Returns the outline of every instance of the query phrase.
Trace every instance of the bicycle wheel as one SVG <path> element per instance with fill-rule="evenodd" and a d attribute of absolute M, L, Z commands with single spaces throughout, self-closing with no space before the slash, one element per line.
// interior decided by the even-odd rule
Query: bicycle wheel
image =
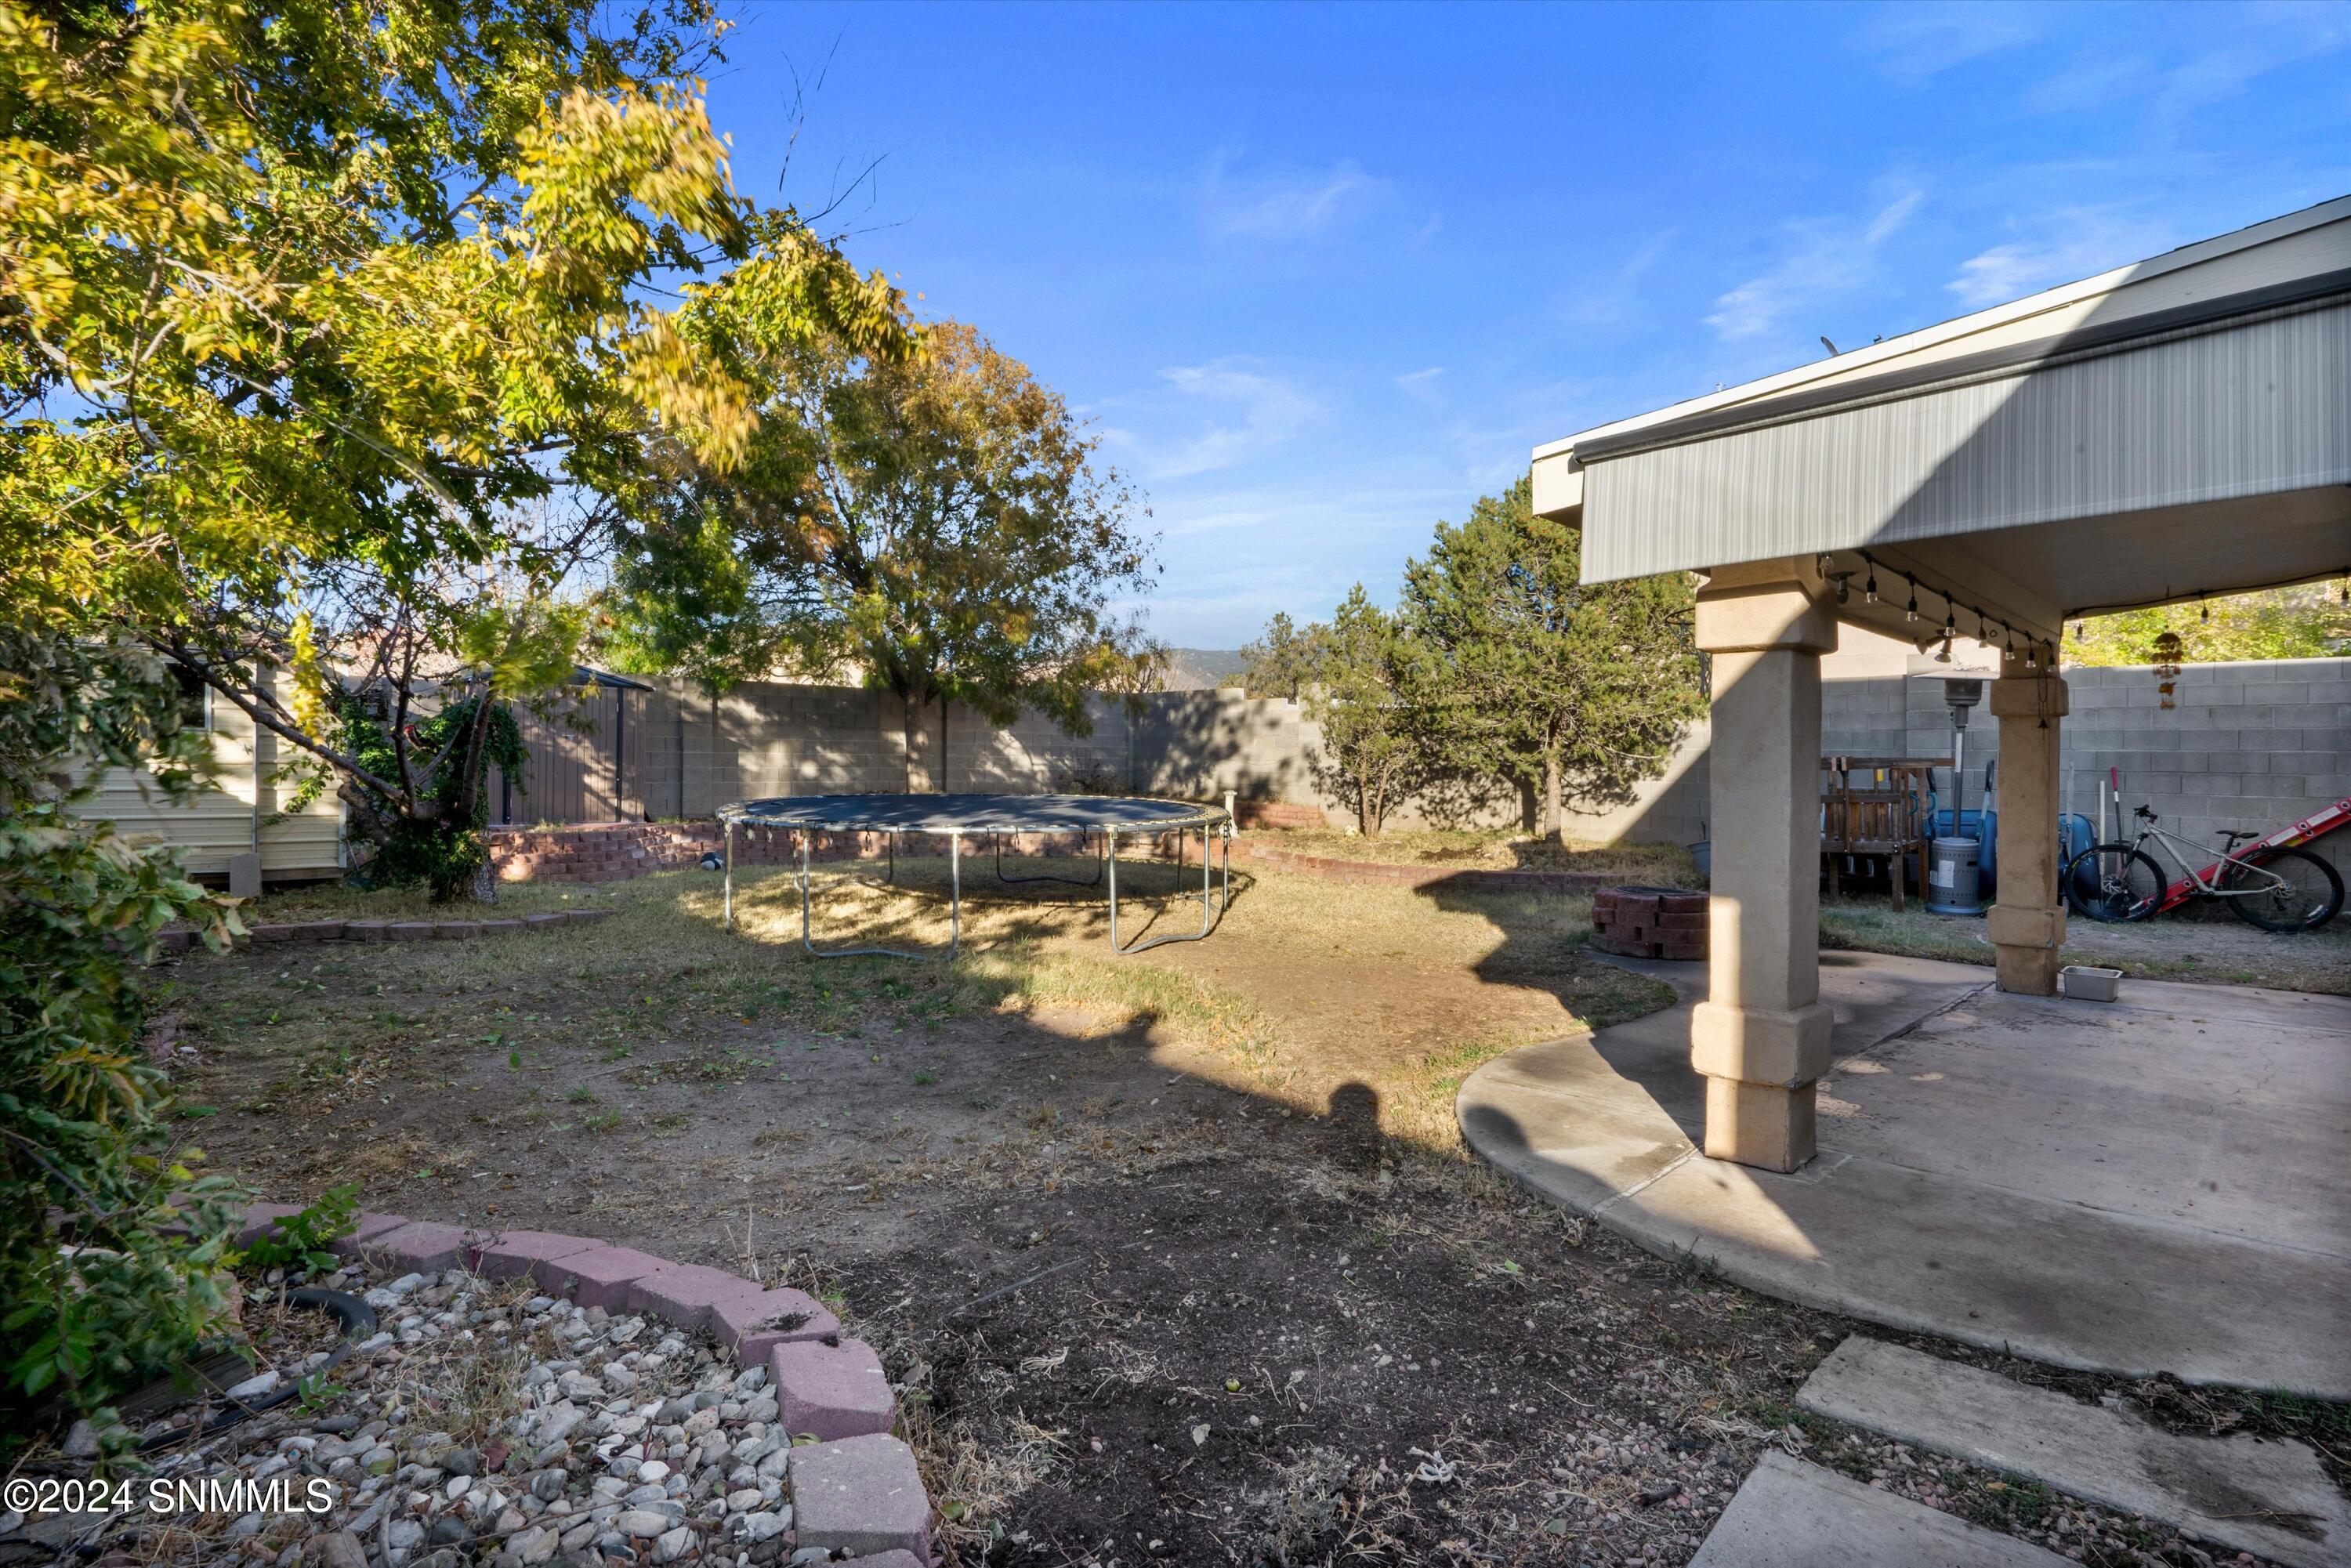
<path fill-rule="evenodd" d="M 2076 855 L 2067 865 L 2062 883 L 2070 908 L 2087 918 L 2105 923 L 2123 923 L 2145 919 L 2154 912 L 2167 886 L 2161 870 L 2150 857 L 2125 843 L 2098 844 Z"/>
<path fill-rule="evenodd" d="M 2224 896 L 2239 889 L 2256 889 L 2224 897 L 2231 909 L 2243 919 L 2265 930 L 2286 934 L 2322 927 L 2338 913 L 2346 897 L 2343 883 L 2332 864 L 2304 850 L 2289 847 L 2271 851 L 2258 865 L 2232 862 L 2224 871 L 2219 885 Z"/>

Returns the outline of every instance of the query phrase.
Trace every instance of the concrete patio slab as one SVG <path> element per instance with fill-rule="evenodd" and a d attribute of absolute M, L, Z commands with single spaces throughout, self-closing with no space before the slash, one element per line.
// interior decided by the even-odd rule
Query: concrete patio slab
<path fill-rule="evenodd" d="M 2193 1437 L 2171 1433 L 2126 1413 L 2012 1382 L 1991 1372 L 1860 1336 L 1852 1336 L 1817 1367 L 1797 1395 L 1801 1406 L 1932 1450 L 2038 1480 L 2073 1496 L 2175 1526 L 2210 1542 L 2298 1568 L 2322 1568 L 2351 1560 L 2351 1509 L 2307 1445 L 2244 1436 Z"/>
<path fill-rule="evenodd" d="M 1823 954 L 1822 997 L 1833 1014 L 1834 1064 L 1822 1084 L 1819 1158 L 1789 1176 L 1705 1158 L 1691 1142 L 1701 1127 L 1702 1082 L 1688 1067 L 1688 1012 L 1706 983 L 1703 965 L 1622 962 L 1677 987 L 1678 1005 L 1623 1026 L 1527 1048 L 1484 1065 L 1465 1082 L 1456 1107 L 1470 1145 L 1520 1179 L 1656 1252 L 1698 1258 L 1740 1283 L 1842 1313 L 2085 1369 L 2351 1398 L 2351 1337 L 2342 1334 L 2340 1301 L 2351 1298 L 2351 1164 L 2340 1156 L 2351 1121 L 2351 998 L 2131 980 L 2113 1005 L 1999 993 L 1987 968 L 1874 955 Z"/>
<path fill-rule="evenodd" d="M 1689 1568 L 1821 1568 L 1824 1565 L 1902 1564 L 1907 1568 L 2057 1568 L 2068 1561 L 2028 1542 L 1983 1529 L 1916 1501 L 1880 1490 L 1771 1448 L 1740 1487 L 1690 1563 Z"/>

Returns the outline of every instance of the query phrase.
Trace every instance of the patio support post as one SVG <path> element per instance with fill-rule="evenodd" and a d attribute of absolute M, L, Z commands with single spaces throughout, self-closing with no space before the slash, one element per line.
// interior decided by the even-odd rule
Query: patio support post
<path fill-rule="evenodd" d="M 1795 1171 L 1814 1155 L 1814 1084 L 1829 1063 L 1831 1018 L 1818 989 L 1820 656 L 1837 645 L 1830 591 L 1810 556 L 1719 568 L 1698 594 L 1696 642 L 1712 656 L 1711 824 L 1712 848 L 1708 994 L 1692 1016 L 1692 1066 L 1707 1079 L 1704 1152 L 1708 1155 L 1779 1172 Z"/>
<path fill-rule="evenodd" d="M 1990 706 L 2000 725 L 2000 805 L 1997 834 L 1998 900 L 1987 916 L 1987 934 L 1995 946 L 1999 988 L 2011 993 L 2053 996 L 2066 928 L 2065 913 L 2058 890 L 2058 817 L 2061 727 L 2070 705 L 2067 685 L 2053 669 L 2053 654 L 2044 653 L 2034 670 L 2026 670 L 2022 654 L 2009 655 L 1990 692 Z"/>

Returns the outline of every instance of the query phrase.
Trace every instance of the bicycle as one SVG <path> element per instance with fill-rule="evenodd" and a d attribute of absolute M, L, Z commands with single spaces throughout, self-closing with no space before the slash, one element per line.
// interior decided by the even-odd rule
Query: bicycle
<path fill-rule="evenodd" d="M 2346 892 L 2340 877 L 2329 862 L 2304 849 L 2281 845 L 2259 852 L 2260 861 L 2235 852 L 2239 841 L 2262 835 L 2239 829 L 2222 831 L 2226 841 L 2219 861 L 2199 873 L 2179 852 L 2180 845 L 2200 856 L 2205 847 L 2156 827 L 2158 817 L 2142 803 L 2134 813 L 2143 825 L 2132 841 L 2094 845 L 2068 861 L 2062 882 L 2069 907 L 2087 918 L 2107 924 L 2146 920 L 2164 904 L 2169 885 L 2158 863 L 2142 848 L 2152 841 L 2184 872 L 2190 896 L 2224 899 L 2233 913 L 2265 931 L 2289 933 L 2314 930 L 2332 920 L 2342 907 Z"/>

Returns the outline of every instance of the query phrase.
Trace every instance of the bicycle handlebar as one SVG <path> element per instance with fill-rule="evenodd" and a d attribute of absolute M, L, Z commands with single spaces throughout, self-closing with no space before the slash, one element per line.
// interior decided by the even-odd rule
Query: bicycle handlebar
<path fill-rule="evenodd" d="M 2147 804 L 2142 803 L 2135 809 L 2135 815 L 2139 818 L 2150 821 L 2158 820 L 2156 813 L 2152 812 Z"/>

